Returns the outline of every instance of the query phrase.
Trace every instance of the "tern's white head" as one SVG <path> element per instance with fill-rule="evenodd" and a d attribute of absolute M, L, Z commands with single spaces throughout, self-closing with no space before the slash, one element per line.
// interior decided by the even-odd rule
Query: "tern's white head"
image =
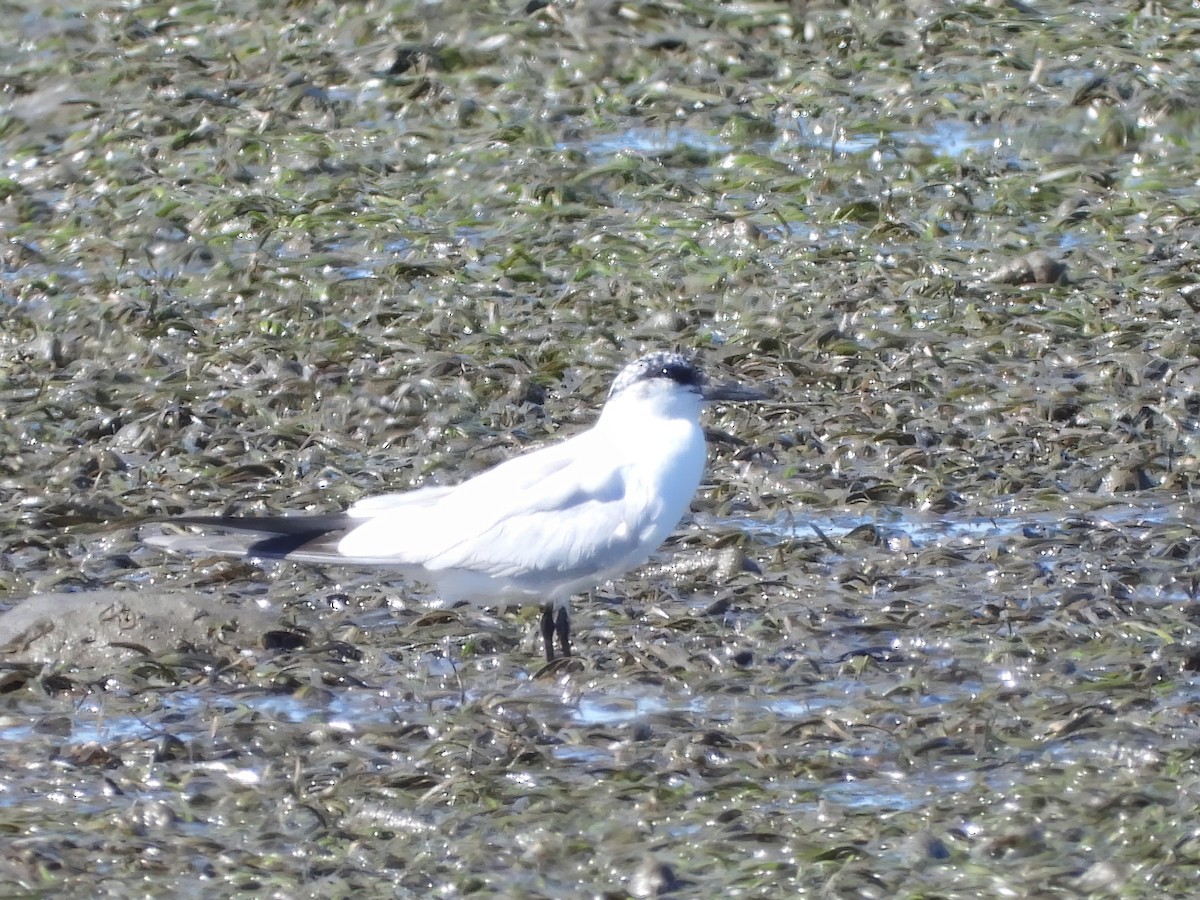
<path fill-rule="evenodd" d="M 714 401 L 741 401 L 762 399 L 766 396 L 758 391 L 734 383 L 712 384 L 692 360 L 682 354 L 665 351 L 657 351 L 643 356 L 624 367 L 612 384 L 602 416 L 613 416 L 636 407 L 642 415 L 697 420 L 704 403 Z"/>

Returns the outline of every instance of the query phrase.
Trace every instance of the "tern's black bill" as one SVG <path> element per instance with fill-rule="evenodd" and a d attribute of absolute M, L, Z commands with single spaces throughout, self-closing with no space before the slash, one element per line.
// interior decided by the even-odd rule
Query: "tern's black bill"
<path fill-rule="evenodd" d="M 702 394 L 704 401 L 717 402 L 745 402 L 769 399 L 770 394 L 754 388 L 734 382 L 726 382 L 707 385 L 703 390 Z"/>

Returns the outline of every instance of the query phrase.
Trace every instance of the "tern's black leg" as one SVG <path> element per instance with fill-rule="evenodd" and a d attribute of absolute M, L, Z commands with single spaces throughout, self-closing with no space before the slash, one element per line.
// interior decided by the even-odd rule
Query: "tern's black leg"
<path fill-rule="evenodd" d="M 540 621 L 540 629 L 543 640 L 546 658 L 548 662 L 552 662 L 554 658 L 553 639 L 555 631 L 554 608 L 554 603 L 547 603 L 542 606 Z"/>
<path fill-rule="evenodd" d="M 571 656 L 570 643 L 570 625 L 568 608 L 564 606 L 557 609 L 552 601 L 543 605 L 540 618 L 540 630 L 544 645 L 546 658 L 549 663 L 555 659 L 554 648 L 554 639 L 557 635 L 562 658 Z"/>
<path fill-rule="evenodd" d="M 567 607 L 563 606 L 558 609 L 554 624 L 555 631 L 558 637 L 562 656 L 567 657 L 571 656 L 570 643 L 570 629 L 569 612 Z"/>

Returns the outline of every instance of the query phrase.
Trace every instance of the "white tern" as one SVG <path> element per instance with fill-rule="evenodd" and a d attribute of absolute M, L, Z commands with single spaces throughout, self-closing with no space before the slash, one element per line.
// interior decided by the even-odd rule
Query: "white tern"
<path fill-rule="evenodd" d="M 570 656 L 569 597 L 617 577 L 646 562 L 683 517 L 700 483 L 706 460 L 705 435 L 699 418 L 705 402 L 763 400 L 767 394 L 735 383 L 711 384 L 694 362 L 682 354 L 661 351 L 650 353 L 625 366 L 615 380 L 595 426 L 570 438 L 514 457 L 455 486 L 437 486 L 364 498 L 340 514 L 276 516 L 178 516 L 157 520 L 222 532 L 216 535 L 187 533 L 149 537 L 151 543 L 186 552 L 206 552 L 252 559 L 285 559 L 308 563 L 387 567 L 433 587 L 442 602 L 541 603 L 540 627 L 547 661 L 553 661 L 556 635 L 562 656 Z"/>

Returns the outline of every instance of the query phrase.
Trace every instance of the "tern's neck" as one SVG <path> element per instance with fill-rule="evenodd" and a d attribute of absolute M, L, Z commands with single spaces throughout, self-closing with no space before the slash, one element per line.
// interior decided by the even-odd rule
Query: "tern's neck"
<path fill-rule="evenodd" d="M 660 396 L 641 396 L 629 398 L 618 397 L 611 400 L 605 405 L 597 424 L 598 429 L 622 433 L 632 439 L 666 430 L 699 429 L 700 404 L 697 399 L 686 395 L 665 394 Z"/>
<path fill-rule="evenodd" d="M 607 403 L 594 430 L 599 451 L 611 465 L 622 465 L 631 484 L 641 485 L 646 492 L 647 502 L 667 510 L 664 521 L 669 520 L 671 528 L 686 508 L 701 478 L 706 456 L 705 436 L 700 423 L 701 401 L 697 395 L 663 391 L 656 394 L 614 398 Z"/>

